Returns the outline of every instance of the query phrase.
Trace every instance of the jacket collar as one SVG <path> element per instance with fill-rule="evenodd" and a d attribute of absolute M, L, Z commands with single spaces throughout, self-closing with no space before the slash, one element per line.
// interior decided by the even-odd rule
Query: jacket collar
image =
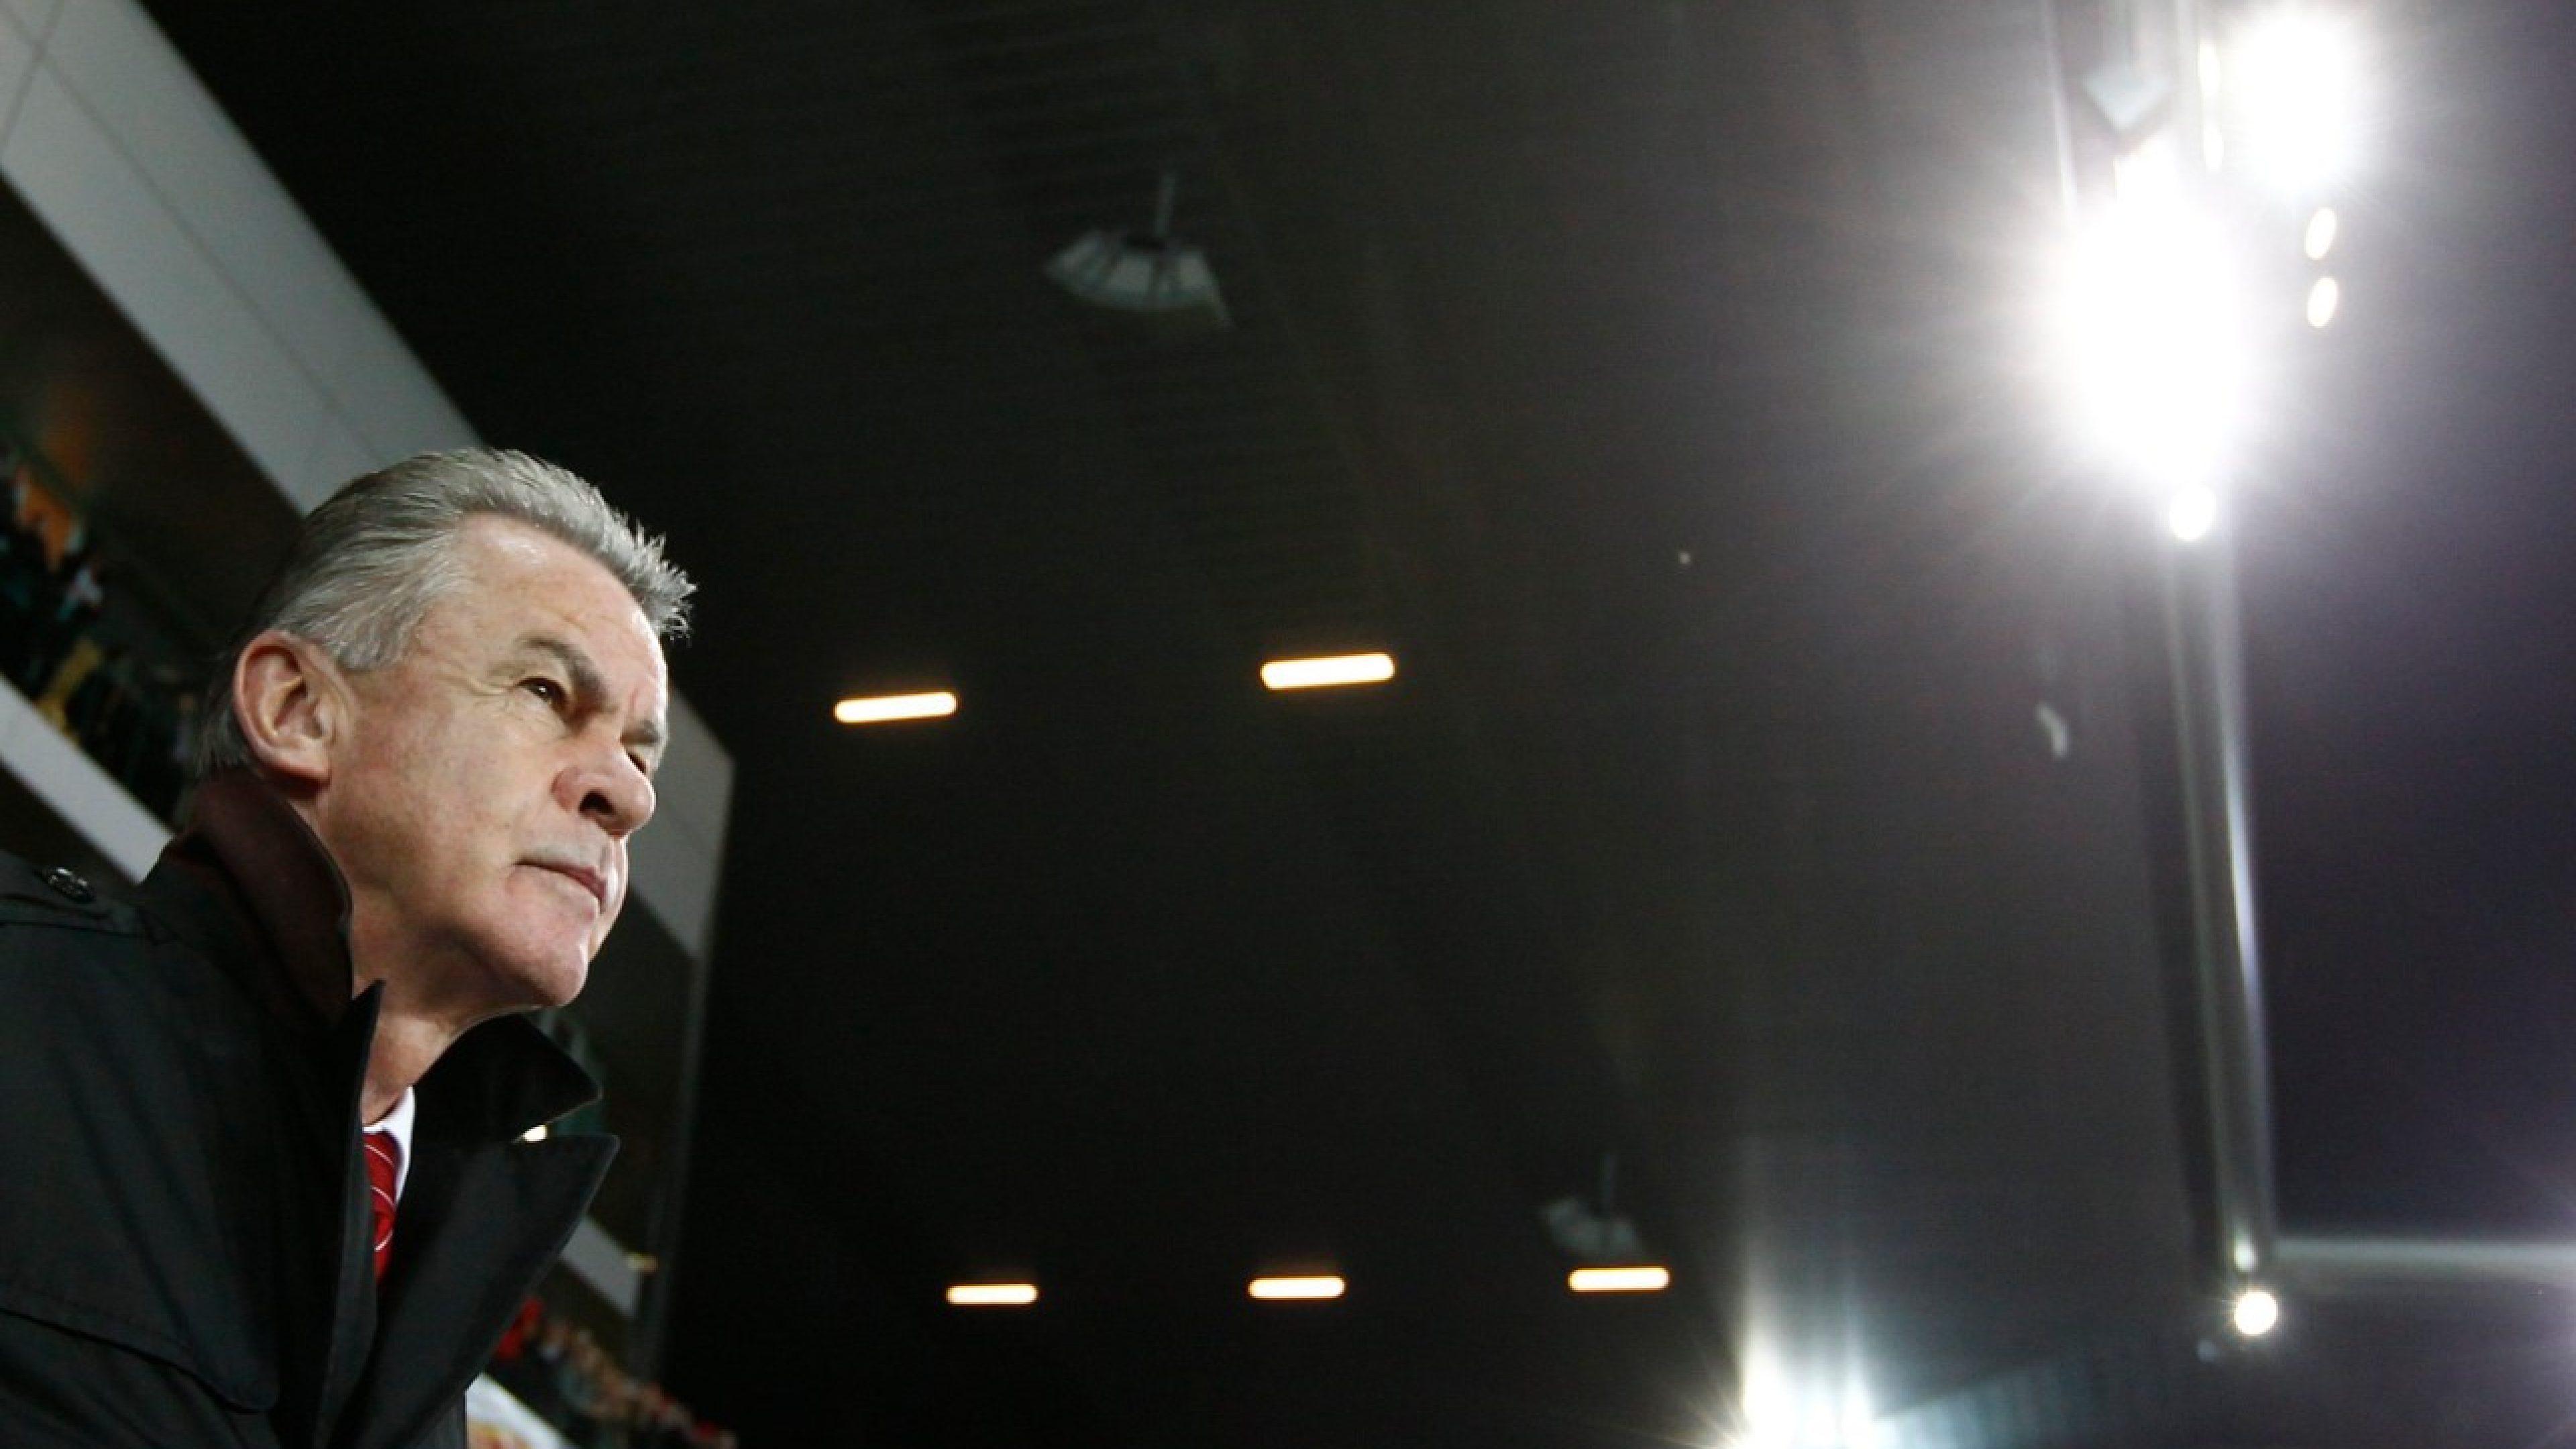
<path fill-rule="evenodd" d="M 184 874 L 226 906 L 233 925 L 277 970 L 264 985 L 272 1007 L 325 1027 L 339 1023 L 353 995 L 353 970 L 348 944 L 350 901 L 344 880 L 319 839 L 274 787 L 247 769 L 213 773 L 200 783 L 185 830 L 168 847 L 146 888 L 172 869 Z"/>
<path fill-rule="evenodd" d="M 140 890 L 147 903 L 183 923 L 260 998 L 272 1015 L 305 1032 L 329 1033 L 348 1017 L 357 991 L 348 941 L 350 902 L 345 880 L 318 837 L 275 788 L 250 769 L 228 769 L 200 782 L 185 830 L 171 842 Z M 524 1016 L 487 1021 L 459 1037 L 421 1082 L 423 1119 L 474 1138 L 509 1138 L 597 1099 L 600 1090 L 584 1070 Z"/>

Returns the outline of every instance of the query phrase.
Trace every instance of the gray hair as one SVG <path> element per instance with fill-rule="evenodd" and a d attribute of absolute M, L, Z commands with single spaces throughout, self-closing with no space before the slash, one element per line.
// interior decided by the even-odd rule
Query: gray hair
<path fill-rule="evenodd" d="M 529 525 L 581 551 L 609 570 L 633 598 L 658 636 L 669 640 L 685 632 L 692 581 L 663 557 L 662 544 L 602 498 L 593 485 L 564 469 L 515 451 L 477 449 L 419 454 L 351 482 L 307 517 L 290 552 L 217 667 L 199 722 L 195 761 L 200 775 L 252 761 L 232 704 L 234 675 L 243 647 L 271 628 L 306 639 L 354 674 L 383 668 L 399 659 L 431 605 L 461 582 L 453 545 L 468 519 L 489 515 Z"/>

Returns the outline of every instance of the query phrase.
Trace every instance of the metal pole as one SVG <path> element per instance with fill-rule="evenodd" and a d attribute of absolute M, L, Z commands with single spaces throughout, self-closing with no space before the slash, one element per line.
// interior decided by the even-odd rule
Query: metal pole
<path fill-rule="evenodd" d="M 2250 785 L 2241 626 L 2231 531 L 2225 520 L 2197 545 L 2168 545 L 2164 578 L 2192 902 L 2193 954 L 2198 977 L 2204 1063 L 2209 1093 L 2217 1213 L 2227 1265 L 2241 1279 L 2251 1279 L 2270 1266 L 2276 1234 L 2268 1044 L 2253 890 Z"/>

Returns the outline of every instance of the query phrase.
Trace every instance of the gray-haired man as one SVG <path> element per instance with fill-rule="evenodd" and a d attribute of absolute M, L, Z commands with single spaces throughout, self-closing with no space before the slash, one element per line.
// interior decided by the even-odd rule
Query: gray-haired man
<path fill-rule="evenodd" d="M 461 1394 L 531 1285 L 577 1224 L 614 1148 L 604 1137 L 519 1138 L 595 1095 L 595 1086 L 523 1017 L 575 996 L 626 895 L 628 838 L 651 817 L 668 698 L 661 640 L 682 626 L 689 584 L 633 526 L 572 474 L 514 453 L 426 454 L 356 481 L 312 515 L 212 690 L 192 820 L 129 901 L 110 901 L 79 878 L 0 858 L 0 1444 L 461 1446 Z"/>

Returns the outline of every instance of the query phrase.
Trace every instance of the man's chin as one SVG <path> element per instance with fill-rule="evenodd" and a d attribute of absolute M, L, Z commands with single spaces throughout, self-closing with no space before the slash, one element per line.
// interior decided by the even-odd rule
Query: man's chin
<path fill-rule="evenodd" d="M 536 1009 L 548 1009 L 569 1005 L 577 998 L 585 986 L 587 978 L 587 961 L 578 966 L 546 973 L 533 983 L 537 1000 Z"/>
<path fill-rule="evenodd" d="M 509 1011 L 535 1011 L 564 1006 L 576 999 L 586 984 L 588 961 L 586 954 L 517 960 L 500 972 L 500 985 Z"/>

